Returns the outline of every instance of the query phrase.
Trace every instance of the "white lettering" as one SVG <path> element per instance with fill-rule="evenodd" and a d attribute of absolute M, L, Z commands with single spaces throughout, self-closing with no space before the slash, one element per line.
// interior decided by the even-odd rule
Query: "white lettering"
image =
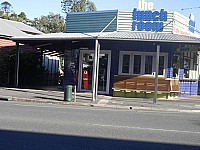
<path fill-rule="evenodd" d="M 154 8 L 154 2 L 150 1 L 151 2 L 147 2 L 147 0 L 139 0 L 138 3 L 138 9 L 141 10 L 153 10 Z"/>
<path fill-rule="evenodd" d="M 148 10 L 153 10 L 154 8 L 154 3 L 153 2 L 149 2 L 148 6 Z"/>

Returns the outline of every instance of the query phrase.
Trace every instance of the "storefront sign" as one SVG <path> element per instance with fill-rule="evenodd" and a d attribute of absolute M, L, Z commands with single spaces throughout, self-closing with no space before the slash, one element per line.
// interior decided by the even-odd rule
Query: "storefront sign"
<path fill-rule="evenodd" d="M 144 0 L 139 0 L 138 3 L 138 10 L 153 10 L 154 8 L 154 2 L 149 0 L 150 1 Z"/>
<path fill-rule="evenodd" d="M 162 32 L 164 27 L 164 21 L 167 21 L 167 17 L 168 13 L 163 9 L 161 9 L 159 13 L 159 11 L 143 11 L 137 10 L 136 7 L 133 11 L 133 17 L 132 30 L 135 31 L 149 31 L 158 32 Z"/>
<path fill-rule="evenodd" d="M 189 17 L 190 21 L 189 19 L 189 31 L 193 33 L 195 32 L 195 23 L 194 14 L 192 12 Z"/>

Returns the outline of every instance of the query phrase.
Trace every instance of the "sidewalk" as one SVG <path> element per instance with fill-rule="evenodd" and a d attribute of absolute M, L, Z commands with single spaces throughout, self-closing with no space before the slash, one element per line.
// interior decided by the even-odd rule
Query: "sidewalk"
<path fill-rule="evenodd" d="M 102 95 L 98 95 L 98 99 L 96 102 L 92 102 L 92 93 L 77 93 L 76 98 L 76 102 L 72 101 L 68 102 L 69 101 L 64 101 L 64 93 L 63 91 L 41 90 L 25 89 L 13 88 L 2 88 L 4 87 L 0 88 L 0 99 L 2 99 L 2 97 L 12 97 L 12 100 L 16 101 L 27 102 L 48 103 L 54 104 L 73 105 L 83 106 L 100 107 L 112 108 L 123 109 L 144 110 L 153 111 L 160 111 L 181 112 L 185 112 L 200 113 L 200 96 L 196 96 L 176 99 L 174 100 L 157 100 L 157 103 L 155 104 L 152 99 L 136 98 L 131 98 L 115 97 Z"/>

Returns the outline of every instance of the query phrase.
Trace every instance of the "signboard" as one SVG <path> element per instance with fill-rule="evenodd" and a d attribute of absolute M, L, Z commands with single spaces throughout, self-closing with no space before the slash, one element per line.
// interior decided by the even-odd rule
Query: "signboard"
<path fill-rule="evenodd" d="M 168 12 L 163 9 L 162 9 L 159 11 L 154 11 L 154 2 L 151 0 L 138 0 L 138 8 L 134 8 L 133 13 L 132 31 L 147 31 L 158 32 L 162 32 L 164 27 L 164 21 L 167 21 Z"/>
<path fill-rule="evenodd" d="M 146 1 L 148 0 L 139 0 L 138 3 L 138 10 L 154 10 L 154 2 L 150 0 Z"/>
<path fill-rule="evenodd" d="M 164 27 L 164 21 L 167 21 L 167 17 L 168 13 L 163 9 L 162 9 L 159 11 L 151 11 L 149 10 L 145 11 L 137 10 L 136 7 L 133 11 L 133 15 L 132 30 L 135 31 L 135 30 L 140 31 L 147 31 L 158 32 L 162 32 Z"/>
<path fill-rule="evenodd" d="M 173 27 L 172 33 L 175 34 L 183 35 L 187 36 L 200 38 L 200 36 L 196 30 L 196 25 L 195 21 L 194 16 L 193 14 L 190 14 L 189 18 L 177 12 L 174 12 L 173 17 L 174 15 L 173 20 L 174 18 Z"/>
<path fill-rule="evenodd" d="M 190 21 L 189 19 L 189 31 L 193 33 L 195 32 L 195 25 L 194 14 L 192 12 L 189 17 Z"/>

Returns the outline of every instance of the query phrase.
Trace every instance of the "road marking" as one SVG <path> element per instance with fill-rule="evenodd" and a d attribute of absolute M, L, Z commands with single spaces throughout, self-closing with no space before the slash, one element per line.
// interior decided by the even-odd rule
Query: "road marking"
<path fill-rule="evenodd" d="M 109 101 L 110 100 L 102 99 L 95 105 L 106 105 Z"/>
<path fill-rule="evenodd" d="M 22 104 L 13 104 L 17 106 L 28 107 L 33 107 L 46 108 L 66 108 L 68 107 L 64 107 L 50 106 L 46 106 L 36 105 Z"/>
<path fill-rule="evenodd" d="M 200 132 L 187 131 L 175 130 L 162 129 L 148 128 L 137 127 L 123 126 L 108 125 L 98 124 L 93 124 L 93 126 L 107 127 L 116 128 L 123 128 L 134 129 L 143 130 L 158 131 L 169 132 L 184 133 L 196 134 L 200 134 Z"/>
<path fill-rule="evenodd" d="M 96 108 L 91 107 L 87 107 L 75 105 L 71 106 L 73 105 L 65 105 L 63 106 L 59 104 L 52 104 L 54 105 L 49 104 L 50 106 L 45 105 L 41 106 L 42 104 L 35 103 L 39 105 L 27 104 L 13 104 L 17 106 L 28 107 L 32 107 L 47 108 L 60 108 L 76 110 L 84 110 L 88 109 L 86 110 L 98 111 L 102 111 L 102 110 L 104 111 L 117 112 L 115 111 L 120 112 L 132 112 L 143 113 L 147 114 L 150 113 L 154 113 L 157 111 L 151 110 L 137 110 L 121 109 L 106 108 L 102 108 L 94 107 Z M 162 114 L 160 113 L 167 114 L 182 114 L 182 112 L 173 112 L 161 111 L 158 113 Z"/>

